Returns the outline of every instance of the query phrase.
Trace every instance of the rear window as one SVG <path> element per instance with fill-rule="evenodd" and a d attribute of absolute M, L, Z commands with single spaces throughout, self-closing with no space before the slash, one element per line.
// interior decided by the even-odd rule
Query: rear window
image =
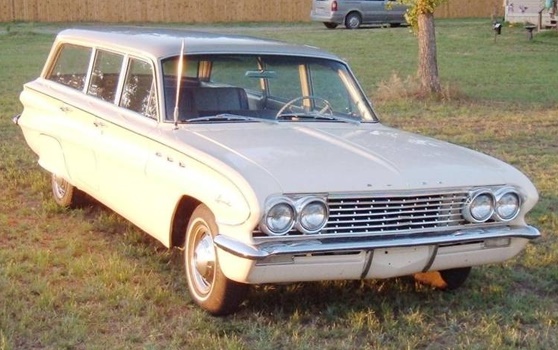
<path fill-rule="evenodd" d="M 47 77 L 48 80 L 51 80 L 78 90 L 83 90 L 84 88 L 86 75 L 88 70 L 92 48 L 69 44 L 64 44 L 61 48 L 54 64 Z"/>

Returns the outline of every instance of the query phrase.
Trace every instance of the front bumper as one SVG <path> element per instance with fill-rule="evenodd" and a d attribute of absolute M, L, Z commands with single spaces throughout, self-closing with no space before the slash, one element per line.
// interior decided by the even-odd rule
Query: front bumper
<path fill-rule="evenodd" d="M 255 245 L 249 245 L 223 235 L 218 235 L 215 239 L 221 269 L 227 277 L 238 282 L 251 284 L 330 280 L 368 279 L 387 278 L 409 275 L 420 272 L 441 270 L 502 262 L 513 257 L 523 250 L 529 240 L 540 237 L 539 230 L 529 226 L 505 227 L 455 231 L 442 234 L 427 234 L 395 237 L 333 238 L 317 237 L 313 239 L 294 242 L 268 242 Z"/>
<path fill-rule="evenodd" d="M 290 255 L 302 255 L 324 253 L 338 253 L 360 251 L 368 251 L 377 249 L 422 246 L 443 246 L 464 244 L 474 242 L 510 238 L 519 238 L 532 239 L 539 238 L 541 234 L 536 228 L 529 226 L 521 226 L 519 227 L 500 227 L 460 230 L 449 233 L 438 233 L 430 235 L 393 237 L 393 236 L 386 237 L 382 236 L 361 238 L 331 238 L 317 237 L 302 241 L 284 242 L 268 242 L 257 245 L 248 245 L 225 235 L 218 235 L 215 239 L 215 244 L 221 249 L 233 255 L 252 260 L 264 260 L 273 256 Z"/>

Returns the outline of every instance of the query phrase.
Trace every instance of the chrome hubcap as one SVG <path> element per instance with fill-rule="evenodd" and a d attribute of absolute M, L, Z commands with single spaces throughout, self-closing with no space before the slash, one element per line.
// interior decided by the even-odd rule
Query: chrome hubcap
<path fill-rule="evenodd" d="M 198 290 L 205 294 L 210 291 L 215 272 L 216 256 L 213 244 L 213 240 L 211 234 L 208 232 L 204 232 L 202 238 L 196 242 L 191 259 L 194 281 Z"/>
<path fill-rule="evenodd" d="M 67 185 L 66 181 L 62 178 L 55 175 L 53 175 L 53 186 L 54 194 L 59 198 L 63 198 L 67 191 Z"/>

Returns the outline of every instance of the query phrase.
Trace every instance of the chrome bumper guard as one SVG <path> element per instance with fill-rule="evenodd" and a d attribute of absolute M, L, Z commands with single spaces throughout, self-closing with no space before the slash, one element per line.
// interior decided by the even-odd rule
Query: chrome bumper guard
<path fill-rule="evenodd" d="M 439 246 L 463 244 L 502 238 L 514 238 L 535 239 L 541 236 L 540 232 L 535 228 L 530 226 L 522 226 L 518 227 L 503 227 L 452 231 L 451 233 L 439 233 L 427 235 L 384 236 L 349 238 L 333 238 L 308 236 L 307 240 L 284 242 L 267 242 L 256 245 L 249 245 L 227 236 L 217 235 L 214 240 L 217 247 L 236 256 L 252 260 L 262 260 L 272 256 L 289 255 L 298 255 L 334 252 L 338 253 L 360 251 L 368 251 L 376 249 L 435 245 Z"/>

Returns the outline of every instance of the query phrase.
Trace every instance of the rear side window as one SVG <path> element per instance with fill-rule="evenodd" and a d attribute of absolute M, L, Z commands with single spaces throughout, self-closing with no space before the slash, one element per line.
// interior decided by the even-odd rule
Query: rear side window
<path fill-rule="evenodd" d="M 122 67 L 123 59 L 122 55 L 102 50 L 98 50 L 95 59 L 93 69 L 87 94 L 97 97 L 108 102 L 114 102 L 117 90 L 120 73 Z"/>
<path fill-rule="evenodd" d="M 51 80 L 78 90 L 83 90 L 84 88 L 86 76 L 88 70 L 92 49 L 86 47 L 68 44 L 64 44 L 61 48 L 54 64 L 46 79 Z"/>

